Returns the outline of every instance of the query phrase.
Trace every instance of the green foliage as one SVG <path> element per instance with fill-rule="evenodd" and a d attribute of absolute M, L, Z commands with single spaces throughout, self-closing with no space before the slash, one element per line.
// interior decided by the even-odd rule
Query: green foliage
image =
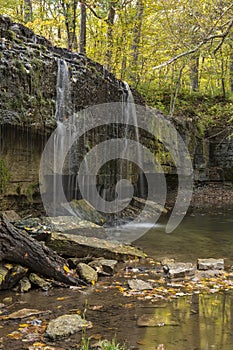
<path fill-rule="evenodd" d="M 33 201 L 33 196 L 37 193 L 39 192 L 39 185 L 36 183 L 31 183 L 27 186 L 26 190 L 26 194 L 28 202 L 32 203 Z"/>
<path fill-rule="evenodd" d="M 0 158 L 0 194 L 2 194 L 4 193 L 9 182 L 11 178 L 11 174 L 3 159 Z"/>
<path fill-rule="evenodd" d="M 111 341 L 104 340 L 99 343 L 99 347 L 97 347 L 101 350 L 127 350 L 126 348 L 121 346 L 121 345 L 117 343 L 115 339 L 114 339 Z M 88 339 L 86 340 L 83 336 L 81 343 L 80 350 L 89 350 L 91 349 L 90 344 L 90 339 Z"/>
<path fill-rule="evenodd" d="M 228 100 L 233 94 L 233 57 L 232 53 L 233 43 L 233 22 L 232 18 L 233 6 L 230 0 L 187 1 L 165 0 L 161 1 L 143 0 L 116 0 L 112 1 L 104 0 L 100 1 L 86 0 L 87 14 L 86 22 L 87 40 L 87 55 L 107 67 L 121 79 L 126 80 L 140 91 L 145 98 L 147 103 L 160 109 L 165 113 L 173 115 L 179 114 L 189 116 L 197 115 L 201 118 L 211 118 L 217 115 L 229 116 L 232 110 Z M 64 0 L 31 0 L 32 10 L 32 18 L 26 25 L 32 29 L 38 34 L 46 37 L 55 44 L 61 46 L 66 46 L 70 36 L 79 34 L 80 22 L 80 2 Z M 24 0 L 0 0 L 0 11 L 25 24 L 25 10 Z M 216 96 L 222 96 L 227 103 L 227 109 L 223 108 L 225 101 L 221 104 L 213 101 Z M 113 22 L 109 24 L 109 17 L 111 13 L 111 4 L 113 4 L 114 14 Z M 211 110 L 206 101 L 206 97 L 215 104 Z M 204 100 L 198 104 L 202 96 Z M 161 67 L 154 70 L 157 65 Z"/>

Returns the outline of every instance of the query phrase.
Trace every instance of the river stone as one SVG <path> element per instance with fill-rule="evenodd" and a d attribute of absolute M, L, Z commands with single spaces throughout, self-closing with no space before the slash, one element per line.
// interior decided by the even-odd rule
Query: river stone
<path fill-rule="evenodd" d="M 84 263 L 79 263 L 77 266 L 77 270 L 81 278 L 85 281 L 89 283 L 93 283 L 97 282 L 98 278 L 98 275 L 95 269 L 94 269 L 90 266 Z"/>
<path fill-rule="evenodd" d="M 31 273 L 29 276 L 29 281 L 33 284 L 39 287 L 44 290 L 47 290 L 51 288 L 52 286 L 53 285 L 49 282 L 45 280 L 36 274 L 35 273 Z"/>
<path fill-rule="evenodd" d="M 145 254 L 140 250 L 134 247 L 128 245 L 124 245 L 107 241 L 93 237 L 85 237 L 77 235 L 54 232 L 50 234 L 50 235 L 46 244 L 52 249 L 56 251 L 59 254 L 71 257 L 85 257 L 89 256 L 96 257 L 102 257 L 107 259 L 111 259 L 119 261 L 125 261 L 130 259 L 141 258 L 145 258 Z"/>
<path fill-rule="evenodd" d="M 92 328 L 92 323 L 83 319 L 78 315 L 73 314 L 71 315 L 63 315 L 55 319 L 50 321 L 47 327 L 45 335 L 53 340 L 71 335 L 84 329 L 85 328 Z"/>
<path fill-rule="evenodd" d="M 41 219 L 39 218 L 28 218 L 26 219 L 20 219 L 16 221 L 14 225 L 18 228 L 21 229 L 26 229 L 28 232 L 30 228 L 31 229 L 41 229 Z"/>
<path fill-rule="evenodd" d="M 133 197 L 131 202 L 131 206 L 135 207 L 141 210 L 144 209 L 144 208 L 146 204 L 146 211 L 145 216 L 150 217 L 150 216 L 154 217 L 154 213 L 157 212 L 167 214 L 168 211 L 162 206 L 152 201 L 137 197 Z"/>
<path fill-rule="evenodd" d="M 224 259 L 219 259 L 210 258 L 206 259 L 198 259 L 197 262 L 197 266 L 198 270 L 224 270 Z"/>
<path fill-rule="evenodd" d="M 151 283 L 138 279 L 131 279 L 133 280 L 128 280 L 128 284 L 130 288 L 130 289 L 140 291 L 145 290 L 149 290 L 153 289 L 153 285 L 152 287 Z"/>
<path fill-rule="evenodd" d="M 8 273 L 8 269 L 3 266 L 5 265 L 1 264 L 0 265 L 0 284 L 1 288 L 0 289 L 2 289 L 2 285 Z"/>
<path fill-rule="evenodd" d="M 31 288 L 31 284 L 28 278 L 26 277 L 22 278 L 19 282 L 19 291 L 23 293 L 26 292 L 28 292 Z"/>
<path fill-rule="evenodd" d="M 166 265 L 163 266 L 164 271 L 169 279 L 177 280 L 181 280 L 185 278 L 189 278 L 194 277 L 195 272 L 196 270 L 195 266 L 191 263 L 187 263 L 178 262 L 174 263 L 170 263 Z"/>
<path fill-rule="evenodd" d="M 8 270 L 8 273 L 1 287 L 3 289 L 10 289 L 14 287 L 23 277 L 27 274 L 28 268 L 24 267 L 20 265 L 16 265 L 14 266 Z M 6 267 L 8 265 L 7 263 Z"/>
<path fill-rule="evenodd" d="M 1 212 L 1 215 L 3 219 L 8 221 L 12 223 L 16 222 L 16 221 L 20 220 L 20 216 L 13 210 L 9 210 Z"/>
<path fill-rule="evenodd" d="M 115 260 L 113 260 L 100 258 L 99 259 L 95 259 L 95 260 L 89 263 L 89 266 L 93 267 L 94 269 L 98 271 L 98 273 L 104 273 L 109 275 L 113 275 L 115 271 L 116 265 L 119 263 Z"/>
<path fill-rule="evenodd" d="M 98 225 L 103 225 L 105 221 L 104 217 L 89 203 L 84 199 L 79 199 L 81 200 L 73 200 L 69 203 L 71 207 L 78 216 L 79 217 L 84 220 L 86 220 L 94 223 Z"/>

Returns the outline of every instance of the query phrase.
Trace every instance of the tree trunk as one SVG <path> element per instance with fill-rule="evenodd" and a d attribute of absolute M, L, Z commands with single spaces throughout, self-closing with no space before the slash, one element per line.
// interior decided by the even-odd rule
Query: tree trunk
<path fill-rule="evenodd" d="M 32 20 L 32 13 L 33 15 L 32 9 L 32 5 L 31 0 L 24 0 L 24 19 L 25 23 L 33 21 Z"/>
<path fill-rule="evenodd" d="M 115 10 L 116 1 L 110 1 L 108 13 L 107 24 L 108 24 L 107 33 L 107 41 L 106 60 L 106 68 L 109 70 L 111 70 L 112 60 L 112 56 L 113 38 L 113 28 L 115 16 L 116 11 Z"/>
<path fill-rule="evenodd" d="M 191 90 L 194 91 L 198 91 L 199 89 L 199 57 L 196 57 L 191 60 L 190 76 L 190 80 Z"/>
<path fill-rule="evenodd" d="M 65 260 L 52 250 L 36 240 L 23 231 L 16 228 L 6 220 L 1 219 L 0 224 L 0 260 L 6 260 L 10 262 L 17 263 L 29 267 L 29 269 L 44 276 L 69 285 L 76 285 L 85 284 L 82 281 L 66 272 L 64 268 L 67 264 Z"/>
<path fill-rule="evenodd" d="M 233 92 L 233 54 L 231 54 L 230 57 L 230 91 Z M 231 49 L 232 51 L 232 48 Z"/>
<path fill-rule="evenodd" d="M 86 5 L 84 3 L 80 2 L 80 11 L 81 9 L 80 18 L 80 43 L 79 47 L 80 53 L 85 54 L 86 54 Z"/>
<path fill-rule="evenodd" d="M 137 72 L 137 68 L 139 53 L 139 46 L 141 38 L 142 19 L 143 19 L 144 6 L 142 0 L 137 0 L 136 5 L 137 12 L 136 15 L 136 20 L 134 30 L 132 46 L 132 72 L 133 74 L 132 79 L 134 80 L 135 84 L 135 86 L 138 82 L 138 77 L 136 73 Z"/>
<path fill-rule="evenodd" d="M 77 47 L 76 27 L 76 20 L 77 6 L 78 2 L 77 0 L 73 0 L 72 4 L 71 2 L 67 3 L 67 2 L 63 0 L 61 3 L 63 11 L 63 14 L 65 18 L 65 23 L 67 35 L 67 43 L 68 49 L 72 50 L 73 48 L 76 49 Z"/>

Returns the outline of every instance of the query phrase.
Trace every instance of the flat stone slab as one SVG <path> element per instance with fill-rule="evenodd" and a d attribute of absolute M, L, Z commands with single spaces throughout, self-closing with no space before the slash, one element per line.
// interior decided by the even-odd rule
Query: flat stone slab
<path fill-rule="evenodd" d="M 48 326 L 47 327 L 45 335 L 51 339 L 53 340 L 65 337 L 80 331 L 85 328 L 92 328 L 92 323 L 83 319 L 78 315 L 72 314 L 70 315 L 63 315 L 49 322 Z"/>
<path fill-rule="evenodd" d="M 152 287 L 151 283 L 138 279 L 131 279 L 133 280 L 128 280 L 128 284 L 130 288 L 130 289 L 140 291 L 145 290 L 149 290 L 153 289 L 153 285 Z"/>
<path fill-rule="evenodd" d="M 197 262 L 197 266 L 198 270 L 224 270 L 224 259 L 219 259 L 210 258 L 206 259 L 198 259 Z"/>
<path fill-rule="evenodd" d="M 170 279 L 177 279 L 175 280 L 183 279 L 187 277 L 193 277 L 195 273 L 196 269 L 194 265 L 191 263 L 173 262 L 175 263 L 169 263 L 167 264 L 163 267 L 167 277 Z"/>
<path fill-rule="evenodd" d="M 102 257 L 107 259 L 111 259 L 119 261 L 126 261 L 130 259 L 141 258 L 145 258 L 145 254 L 140 250 L 134 247 L 128 245 L 124 245 L 110 242 L 105 240 L 93 237 L 86 237 L 72 234 L 68 234 L 53 232 L 48 236 L 47 246 L 54 250 L 59 254 L 64 255 L 70 257 L 85 257 L 89 256 L 96 257 Z"/>
<path fill-rule="evenodd" d="M 85 220 L 75 216 L 59 216 L 55 217 L 44 217 L 43 220 L 43 224 L 47 226 L 50 230 L 50 231 L 76 234 L 85 236 L 90 237 L 106 238 L 107 236 L 105 229 L 101 226 L 94 223 L 90 221 Z"/>

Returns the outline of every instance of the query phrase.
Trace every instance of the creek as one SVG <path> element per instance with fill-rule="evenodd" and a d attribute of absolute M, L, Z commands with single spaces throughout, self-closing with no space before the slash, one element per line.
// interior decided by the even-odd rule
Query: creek
<path fill-rule="evenodd" d="M 40 310 L 49 310 L 53 313 L 37 317 L 44 322 L 63 314 L 78 312 L 94 323 L 93 329 L 87 331 L 86 336 L 95 339 L 104 338 L 111 339 L 116 337 L 117 341 L 126 344 L 130 349 L 151 350 L 214 350 L 231 350 L 233 342 L 233 292 L 211 294 L 195 294 L 177 298 L 168 303 L 164 301 L 153 303 L 149 301 L 136 299 L 132 296 L 126 298 L 114 285 L 118 277 L 116 276 L 102 279 L 95 285 L 82 290 L 54 289 L 44 292 L 36 290 L 23 294 L 17 294 L 7 291 L 1 293 L 0 302 L 6 297 L 12 297 L 13 301 L 8 307 L 11 312 L 23 308 L 36 308 Z M 232 209 L 223 213 L 209 214 L 188 214 L 175 232 L 168 234 L 164 233 L 164 222 L 160 223 L 135 242 L 137 246 L 142 247 L 146 253 L 157 261 L 165 257 L 175 258 L 176 261 L 188 261 L 195 262 L 197 258 L 204 257 L 225 258 L 225 263 L 230 266 L 233 262 L 232 251 L 233 246 L 232 237 Z M 20 324 L 25 323 L 24 320 L 9 321 L 8 319 L 0 330 L 3 349 L 28 349 L 30 344 L 30 338 L 26 333 L 23 337 L 24 341 L 13 339 L 6 335 L 17 330 Z M 141 315 L 160 318 L 168 323 L 175 320 L 177 324 L 157 327 L 137 327 L 137 320 Z M 78 333 L 67 339 L 58 341 L 50 345 L 66 349 L 78 349 L 82 334 Z"/>

